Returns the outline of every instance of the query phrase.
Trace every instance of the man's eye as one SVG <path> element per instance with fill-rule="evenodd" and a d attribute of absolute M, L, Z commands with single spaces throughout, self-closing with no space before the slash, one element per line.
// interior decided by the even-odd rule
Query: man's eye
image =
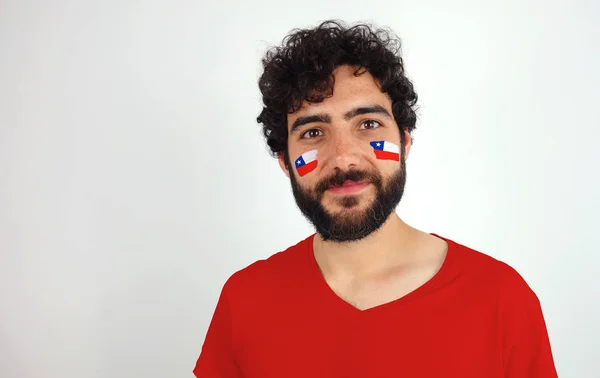
<path fill-rule="evenodd" d="M 375 120 L 367 120 L 361 124 L 361 129 L 373 129 L 378 127 L 382 125 L 377 121 Z"/>
<path fill-rule="evenodd" d="M 307 139 L 314 138 L 319 136 L 322 135 L 322 131 L 318 129 L 311 129 L 302 134 L 302 138 Z"/>

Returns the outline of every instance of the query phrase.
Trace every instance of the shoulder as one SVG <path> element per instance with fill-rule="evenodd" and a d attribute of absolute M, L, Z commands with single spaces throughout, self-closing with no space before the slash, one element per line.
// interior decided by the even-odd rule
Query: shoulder
<path fill-rule="evenodd" d="M 492 256 L 484 251 L 478 250 L 450 239 L 441 237 L 448 242 L 449 253 L 453 254 L 452 259 L 457 273 L 473 281 L 480 283 L 482 286 L 494 291 L 498 299 L 504 302 L 515 302 L 526 301 L 534 303 L 537 302 L 537 297 L 529 284 L 518 270 L 508 263 L 498 258 Z"/>
<path fill-rule="evenodd" d="M 283 250 L 278 251 L 264 259 L 258 260 L 233 273 L 227 280 L 223 289 L 232 295 L 261 291 L 265 289 L 272 289 L 276 288 L 278 284 L 283 284 L 292 280 L 295 276 L 304 274 L 309 263 L 309 248 L 314 236 L 314 234 L 301 240 L 295 244 Z"/>

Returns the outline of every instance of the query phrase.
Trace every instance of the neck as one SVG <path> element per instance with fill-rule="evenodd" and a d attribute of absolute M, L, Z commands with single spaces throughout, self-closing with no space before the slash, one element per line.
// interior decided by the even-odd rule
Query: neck
<path fill-rule="evenodd" d="M 409 261 L 410 257 L 411 246 L 419 235 L 419 231 L 411 227 L 399 218 L 394 211 L 382 226 L 375 232 L 365 238 L 357 241 L 341 243 L 323 240 L 317 232 L 315 236 L 313 245 L 316 259 L 322 271 L 330 275 L 359 277 L 371 275 L 384 269 L 391 264 L 401 264 L 403 260 Z"/>

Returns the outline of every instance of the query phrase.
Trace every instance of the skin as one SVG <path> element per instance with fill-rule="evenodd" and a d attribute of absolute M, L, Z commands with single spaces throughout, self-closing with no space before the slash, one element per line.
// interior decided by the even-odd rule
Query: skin
<path fill-rule="evenodd" d="M 392 115 L 392 104 L 390 98 L 380 91 L 377 81 L 367 72 L 358 76 L 353 75 L 353 67 L 341 66 L 334 71 L 335 83 L 333 96 L 319 103 L 306 103 L 296 112 L 288 115 L 288 149 L 291 160 L 309 150 L 318 149 L 318 167 L 312 172 L 302 177 L 287 169 L 283 155 L 279 156 L 280 167 L 287 176 L 294 174 L 303 188 L 311 188 L 321 179 L 330 175 L 337 170 L 346 171 L 350 169 L 376 170 L 386 179 L 399 168 L 399 162 L 376 159 L 369 142 L 375 140 L 386 140 L 401 146 L 400 130 L 392 117 L 380 112 L 370 113 L 346 117 L 346 113 L 355 108 L 379 106 Z M 338 296 L 358 310 L 365 311 L 396 300 L 416 289 L 434 276 L 442 265 L 446 255 L 447 246 L 445 241 L 408 225 L 394 211 L 379 230 L 356 242 L 340 243 L 322 240 L 317 232 L 314 241 L 314 254 L 323 276 L 330 287 Z M 350 189 L 359 199 L 357 206 L 347 209 L 341 207 L 339 199 L 346 193 L 328 189 L 321 202 L 328 212 L 341 216 L 348 215 L 347 213 L 364 211 L 375 197 L 375 187 L 367 182 Z M 294 128 L 295 121 L 311 115 L 327 115 L 329 120 L 313 121 Z M 411 139 L 408 131 L 404 130 L 405 160 L 411 149 Z"/>

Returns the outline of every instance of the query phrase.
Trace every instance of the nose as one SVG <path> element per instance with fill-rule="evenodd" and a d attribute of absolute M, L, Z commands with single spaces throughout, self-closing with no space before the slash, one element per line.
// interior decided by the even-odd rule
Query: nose
<path fill-rule="evenodd" d="M 360 154 L 360 147 L 357 145 L 358 141 L 349 133 L 338 132 L 331 140 L 332 144 L 331 149 L 332 153 L 331 160 L 333 168 L 344 171 L 354 168 L 359 164 Z"/>

